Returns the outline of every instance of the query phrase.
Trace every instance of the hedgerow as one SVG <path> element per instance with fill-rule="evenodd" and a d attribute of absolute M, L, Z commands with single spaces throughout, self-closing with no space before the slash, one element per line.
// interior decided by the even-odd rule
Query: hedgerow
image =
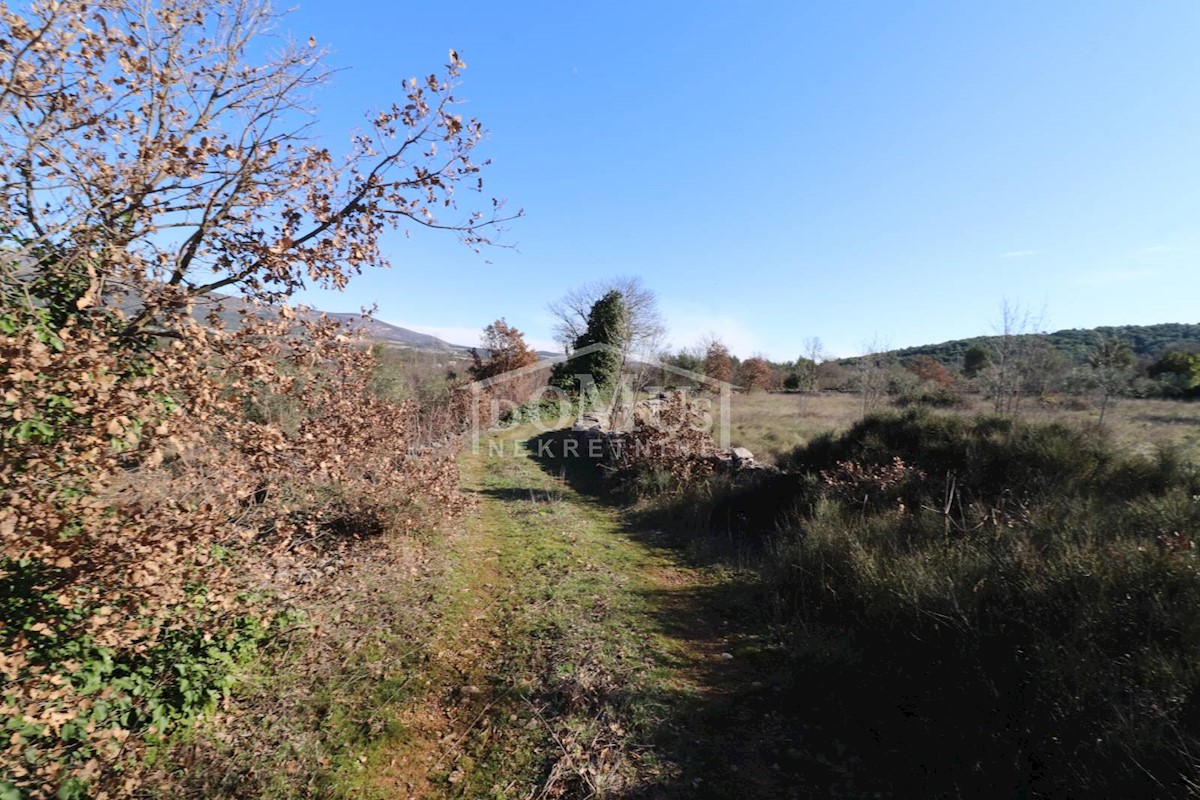
<path fill-rule="evenodd" d="M 290 308 L 287 298 L 306 286 L 340 289 L 364 267 L 387 264 L 379 246 L 381 231 L 406 224 L 449 229 L 473 247 L 488 243 L 487 230 L 502 219 L 499 202 L 455 220 L 454 188 L 466 178 L 477 189 L 480 167 L 470 159 L 483 128 L 454 112 L 453 82 L 465 66 L 452 50 L 445 76 L 403 82 L 404 100 L 370 116 L 343 157 L 305 139 L 309 93 L 325 78 L 320 47 L 290 43 L 268 53 L 255 43 L 280 20 L 261 0 L 214 5 L 200 0 L 71 0 L 0 9 L 0 369 L 0 757 L 0 795 L 113 797 L 136 791 L 145 759 L 229 690 L 238 663 L 286 614 L 287 574 L 346 539 L 401 533 L 463 509 L 451 450 L 463 418 L 458 404 L 425 407 L 372 392 L 372 354 L 327 319 Z"/>

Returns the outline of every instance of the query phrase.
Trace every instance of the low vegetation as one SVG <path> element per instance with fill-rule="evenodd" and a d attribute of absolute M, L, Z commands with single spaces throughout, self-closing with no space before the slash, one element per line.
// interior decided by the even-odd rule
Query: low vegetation
<path fill-rule="evenodd" d="M 861 400 L 855 393 L 826 391 L 813 393 L 740 393 L 733 396 L 731 402 L 731 445 L 748 447 L 760 458 L 774 461 L 823 433 L 844 431 L 863 417 Z M 1103 426 L 1108 437 L 1122 450 L 1148 455 L 1163 446 L 1175 446 L 1192 456 L 1200 457 L 1200 404 L 1156 399 L 1123 399 L 1108 411 Z M 1036 402 L 1028 403 L 1020 415 L 1023 419 L 1040 423 L 1056 422 L 1082 428 L 1098 427 L 1099 406 L 1065 395 L 1049 395 Z M 971 417 L 990 411 L 992 406 L 986 399 L 973 395 L 966 395 L 953 407 L 938 412 L 954 416 Z M 907 405 L 901 400 L 896 406 Z"/>
<path fill-rule="evenodd" d="M 307 285 L 338 289 L 363 268 L 387 263 L 378 246 L 381 231 L 406 225 L 446 228 L 477 247 L 501 218 L 500 202 L 454 221 L 453 188 L 463 180 L 482 188 L 471 153 L 484 134 L 479 123 L 455 113 L 454 82 L 465 66 L 452 50 L 444 75 L 405 82 L 403 100 L 372 116 L 344 153 L 332 154 L 307 138 L 309 94 L 327 75 L 316 43 L 261 47 L 279 20 L 267 3 L 76 1 L 0 8 L 0 354 L 0 728 L 0 795 L 114 798 L 138 791 L 147 769 L 200 716 L 224 700 L 237 668 L 262 640 L 290 626 L 295 588 L 336 573 L 334 554 L 354 542 L 415 532 L 463 510 L 453 446 L 463 421 L 450 402 L 381 391 L 374 355 L 323 316 L 296 313 L 285 301 Z"/>
<path fill-rule="evenodd" d="M 771 610 L 793 654 L 792 668 L 839 699 L 822 707 L 821 725 L 842 714 L 856 723 L 840 726 L 852 747 L 872 751 L 860 779 L 901 793 L 1037 795 L 1147 793 L 1188 797 L 1197 784 L 1196 757 L 1200 750 L 1200 674 L 1194 656 L 1200 635 L 1195 608 L 1200 599 L 1194 538 L 1200 526 L 1200 470 L 1174 446 L 1146 455 L 1127 452 L 1102 430 L 1055 422 L 912 411 L 869 416 L 840 433 L 821 434 L 780 459 L 784 472 L 742 481 L 706 481 L 645 505 L 652 519 L 680 519 L 693 530 L 707 511 L 711 530 L 738 543 L 740 553 L 758 552 Z"/>
<path fill-rule="evenodd" d="M 478 351 L 430 354 L 368 346 L 322 315 L 288 305 L 305 288 L 343 289 L 363 268 L 387 265 L 381 235 L 407 227 L 449 230 L 470 247 L 486 245 L 507 216 L 496 198 L 454 217 L 465 190 L 480 191 L 482 125 L 457 113 L 456 84 L 466 64 L 451 49 L 443 74 L 402 82 L 403 98 L 372 113 L 339 154 L 310 138 L 309 95 L 328 75 L 317 40 L 261 47 L 280 19 L 264 0 L 62 0 L 0 11 L 0 523 L 0 799 L 149 796 L 729 796 L 745 794 L 1192 796 L 1200 792 L 1200 586 L 1195 542 L 1200 526 L 1200 403 L 1197 325 L 1036 334 L 1028 316 L 1006 304 L 997 336 L 832 361 L 815 338 L 793 362 L 736 356 L 714 336 L 654 363 L 667 335 L 654 293 L 634 277 L 591 283 L 550 306 L 568 360 L 547 366 L 503 317 L 488 326 Z M 496 421 L 568 423 L 581 396 L 613 410 L 584 437 L 624 447 L 600 467 L 552 449 L 577 435 L 522 427 L 482 438 L 510 449 L 464 452 L 464 431 Z M 736 384 L 731 436 L 774 467 L 717 450 L 705 414 L 676 393 L 625 404 L 672 386 L 702 393 L 716 382 Z M 611 421 L 633 418 L 634 430 L 611 436 Z"/>
<path fill-rule="evenodd" d="M 1137 358 L 1152 361 L 1161 354 L 1176 349 L 1185 350 L 1200 347 L 1200 324 L 1169 323 L 1156 325 L 1106 326 L 1088 330 L 1067 329 L 1041 335 L 1052 348 L 1067 360 L 1082 363 L 1091 355 L 1098 340 L 1113 339 L 1128 342 Z M 946 365 L 962 365 L 973 348 L 989 349 L 995 345 L 997 338 L 984 336 L 898 350 L 894 352 L 898 359 L 905 361 L 922 356 L 926 356 Z"/>

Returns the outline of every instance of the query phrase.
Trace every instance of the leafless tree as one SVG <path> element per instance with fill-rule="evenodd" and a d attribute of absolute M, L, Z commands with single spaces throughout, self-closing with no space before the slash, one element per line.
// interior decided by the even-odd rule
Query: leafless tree
<path fill-rule="evenodd" d="M 805 390 L 811 391 L 819 388 L 820 366 L 826 357 L 822 340 L 818 337 L 810 337 L 805 339 L 803 348 L 800 373 L 802 385 Z"/>
<path fill-rule="evenodd" d="M 1042 357 L 1043 352 L 1035 333 L 1041 329 L 1044 313 L 1035 314 L 1019 304 L 1006 298 L 1001 303 L 1000 318 L 995 325 L 995 335 L 990 342 L 991 362 L 981 375 L 984 391 L 991 399 L 996 413 L 1016 414 L 1033 378 L 1037 378 L 1034 373 L 1049 362 Z"/>
<path fill-rule="evenodd" d="M 1119 396 L 1127 391 L 1134 372 L 1135 359 L 1132 350 L 1128 344 L 1118 339 L 1105 339 L 1098 343 L 1093 353 L 1089 356 L 1088 365 L 1091 371 L 1091 378 L 1100 397 L 1100 411 L 1098 425 L 1103 428 L 1107 410 L 1113 406 Z"/>
<path fill-rule="evenodd" d="M 564 296 L 548 305 L 548 309 L 555 319 L 555 337 L 568 353 L 586 329 L 588 314 L 595 303 L 611 290 L 621 293 L 625 311 L 624 350 L 625 359 L 660 352 L 664 346 L 667 330 L 658 306 L 657 297 L 638 277 L 616 277 L 587 283 L 568 292 Z"/>
<path fill-rule="evenodd" d="M 797 372 L 802 390 L 796 397 L 797 410 L 802 414 L 807 413 L 808 399 L 808 394 L 820 388 L 820 381 L 823 372 L 822 365 L 827 357 L 822 340 L 818 337 L 807 337 L 804 342 L 801 356 L 797 360 Z"/>
<path fill-rule="evenodd" d="M 635 403 L 658 372 L 646 362 L 663 349 L 666 342 L 666 327 L 659 310 L 655 293 L 643 284 L 640 278 L 622 276 L 588 283 L 567 292 L 564 296 L 548 305 L 548 309 L 555 318 L 555 336 L 568 355 L 586 329 L 588 316 L 596 302 L 614 290 L 621 295 L 623 306 L 620 381 L 612 398 L 613 414 L 619 405 Z"/>
<path fill-rule="evenodd" d="M 892 359 L 889 353 L 890 346 L 876 337 L 863 345 L 863 352 L 854 367 L 854 382 L 860 394 L 862 415 L 865 416 L 877 408 L 887 389 L 889 375 L 892 365 Z"/>
<path fill-rule="evenodd" d="M 1068 359 L 1052 345 L 1048 337 L 1042 334 L 1029 334 L 1024 344 L 1020 371 L 1022 378 L 1024 396 L 1039 398 L 1061 385 L 1070 366 Z"/>
<path fill-rule="evenodd" d="M 217 5 L 201 0 L 117 0 L 102 2 L 69 1 L 33 4 L 23 17 L 0 6 L 5 44 L 0 52 L 0 245 L 8 255 L 0 266 L 0 285 L 10 298 L 20 295 L 23 280 L 53 270 L 76 291 L 79 308 L 112 301 L 128 313 L 130 333 L 154 327 L 172 311 L 210 293 L 233 287 L 251 299 L 273 301 L 309 284 L 339 289 L 362 268 L 388 263 L 378 243 L 381 230 L 409 225 L 449 229 L 474 246 L 488 241 L 488 230 L 503 219 L 502 204 L 493 199 L 482 212 L 455 212 L 455 188 L 476 189 L 481 165 L 470 157 L 484 133 L 479 123 L 459 116 L 453 89 L 464 62 L 451 50 L 445 77 L 412 78 L 401 85 L 405 98 L 371 114 L 344 157 L 320 147 L 310 137 L 312 92 L 329 76 L 316 41 L 287 42 L 271 53 L 256 43 L 276 28 L 280 17 L 265 0 L 237 0 Z"/>

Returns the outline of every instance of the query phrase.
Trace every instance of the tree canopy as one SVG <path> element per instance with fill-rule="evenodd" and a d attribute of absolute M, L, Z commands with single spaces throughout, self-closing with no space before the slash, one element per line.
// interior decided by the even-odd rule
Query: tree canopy
<path fill-rule="evenodd" d="M 579 380 L 574 376 L 586 376 L 583 380 L 591 380 L 598 389 L 612 388 L 618 380 L 623 363 L 623 347 L 627 333 L 626 310 L 622 293 L 615 289 L 609 291 L 594 303 L 588 313 L 585 327 L 573 342 L 572 354 L 595 345 L 605 346 L 572 358 L 555 367 L 555 384 L 569 388 L 587 390 L 587 386 L 579 386 Z"/>
<path fill-rule="evenodd" d="M 627 359 L 634 355 L 648 355 L 660 350 L 666 334 L 666 327 L 658 308 L 656 295 L 636 277 L 618 277 L 589 283 L 567 292 L 564 296 L 549 304 L 548 309 L 555 319 L 555 334 L 566 350 L 570 350 L 587 329 L 591 312 L 597 302 L 611 292 L 620 293 L 624 311 L 618 343 Z"/>
<path fill-rule="evenodd" d="M 485 328 L 481 338 L 482 352 L 475 348 L 470 349 L 472 364 L 469 369 L 472 380 L 483 380 L 513 371 L 538 362 L 538 355 L 528 347 L 521 331 L 509 325 L 503 317 Z"/>

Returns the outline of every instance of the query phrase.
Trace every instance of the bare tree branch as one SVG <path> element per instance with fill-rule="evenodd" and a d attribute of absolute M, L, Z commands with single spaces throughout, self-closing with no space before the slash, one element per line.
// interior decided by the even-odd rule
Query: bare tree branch
<path fill-rule="evenodd" d="M 403 99 L 370 116 L 345 156 L 336 155 L 306 140 L 312 117 L 309 94 L 328 77 L 321 50 L 292 42 L 262 61 L 252 59 L 251 43 L 275 29 L 280 17 L 265 0 L 239 0 L 216 6 L 204 0 L 66 0 L 31 6 L 24 16 L 0 6 L 0 38 L 9 43 L 0 56 L 0 247 L 12 252 L 97 274 L 96 286 L 128 286 L 120 301 L 129 315 L 129 333 L 160 326 L 159 313 L 200 294 L 235 287 L 251 298 L 277 299 L 312 284 L 338 289 L 363 268 L 388 265 L 379 243 L 384 230 L 410 224 L 454 232 L 472 248 L 492 243 L 504 223 L 522 214 L 505 214 L 496 198 L 456 220 L 456 190 L 482 191 L 472 153 L 483 137 L 483 126 L 456 113 L 455 84 L 465 65 L 452 50 L 443 76 L 404 81 Z"/>

